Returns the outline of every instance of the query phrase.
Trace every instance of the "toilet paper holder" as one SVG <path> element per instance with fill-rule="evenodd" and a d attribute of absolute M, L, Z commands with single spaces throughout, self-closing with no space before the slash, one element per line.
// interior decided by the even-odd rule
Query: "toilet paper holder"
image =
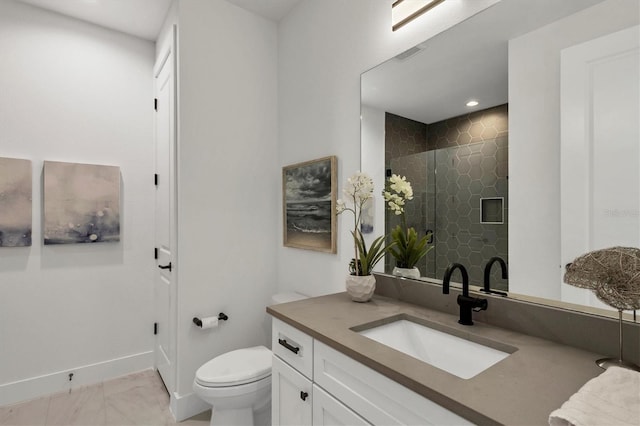
<path fill-rule="evenodd" d="M 202 321 L 200 318 L 196 317 L 194 317 L 193 320 L 192 320 L 195 325 L 201 328 L 202 328 Z M 225 314 L 221 312 L 218 316 L 218 320 L 224 321 L 228 320 L 228 316 Z"/>

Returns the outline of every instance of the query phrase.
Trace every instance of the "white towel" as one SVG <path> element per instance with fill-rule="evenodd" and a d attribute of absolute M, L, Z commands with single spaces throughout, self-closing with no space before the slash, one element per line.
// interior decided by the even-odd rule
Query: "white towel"
<path fill-rule="evenodd" d="M 576 393 L 558 409 L 550 413 L 549 422 L 550 426 L 604 426 L 625 425 L 640 426 L 640 373 L 617 367 L 610 367 L 599 376 L 589 381 Z"/>

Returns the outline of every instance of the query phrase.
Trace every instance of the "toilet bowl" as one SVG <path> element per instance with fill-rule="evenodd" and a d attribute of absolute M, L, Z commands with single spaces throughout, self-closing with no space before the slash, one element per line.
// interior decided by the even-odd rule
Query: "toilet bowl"
<path fill-rule="evenodd" d="M 271 425 L 271 378 L 272 352 L 264 346 L 256 346 L 231 351 L 218 356 L 204 364 L 197 370 L 193 384 L 193 389 L 196 395 L 212 406 L 211 426 L 218 426 L 222 425 L 233 426 Z M 307 297 L 296 293 L 281 293 L 273 296 L 271 301 L 275 304 L 299 300 Z"/>
<path fill-rule="evenodd" d="M 193 385 L 193 390 L 199 397 L 212 406 L 211 425 L 240 425 L 269 424 L 270 417 L 271 375 L 272 354 L 270 350 L 263 345 L 231 351 L 214 358 L 203 365 L 197 370 Z"/>

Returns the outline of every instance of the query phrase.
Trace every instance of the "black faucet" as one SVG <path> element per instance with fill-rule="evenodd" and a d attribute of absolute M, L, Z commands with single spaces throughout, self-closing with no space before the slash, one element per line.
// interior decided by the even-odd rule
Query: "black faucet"
<path fill-rule="evenodd" d="M 482 299 L 469 296 L 469 281 L 468 274 L 465 267 L 458 263 L 453 263 L 447 267 L 443 280 L 443 294 L 449 294 L 451 274 L 456 269 L 460 270 L 463 280 L 463 293 L 457 297 L 457 302 L 460 308 L 460 317 L 458 322 L 463 325 L 473 325 L 472 316 L 472 310 L 478 311 L 487 309 L 488 303 L 486 299 Z"/>
<path fill-rule="evenodd" d="M 502 279 L 508 279 L 508 275 L 507 266 L 505 262 L 502 258 L 498 257 L 492 257 L 488 262 L 485 267 L 484 272 L 484 287 L 482 291 L 488 294 L 497 294 L 503 296 L 507 296 L 507 293 L 495 290 L 491 290 L 490 285 L 490 272 L 493 265 L 496 261 L 500 264 L 502 275 Z"/>

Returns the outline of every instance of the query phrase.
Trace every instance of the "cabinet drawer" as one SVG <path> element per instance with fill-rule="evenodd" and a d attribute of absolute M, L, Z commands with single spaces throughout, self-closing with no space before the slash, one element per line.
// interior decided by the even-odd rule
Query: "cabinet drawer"
<path fill-rule="evenodd" d="M 318 341 L 314 343 L 314 382 L 316 383 L 369 422 L 375 425 L 470 425 L 473 424 L 463 418 L 364 365 Z"/>
<path fill-rule="evenodd" d="M 313 369 L 313 338 L 301 331 L 289 325 L 278 319 L 274 318 L 272 325 L 272 352 L 277 355 L 309 379 L 312 379 Z"/>

